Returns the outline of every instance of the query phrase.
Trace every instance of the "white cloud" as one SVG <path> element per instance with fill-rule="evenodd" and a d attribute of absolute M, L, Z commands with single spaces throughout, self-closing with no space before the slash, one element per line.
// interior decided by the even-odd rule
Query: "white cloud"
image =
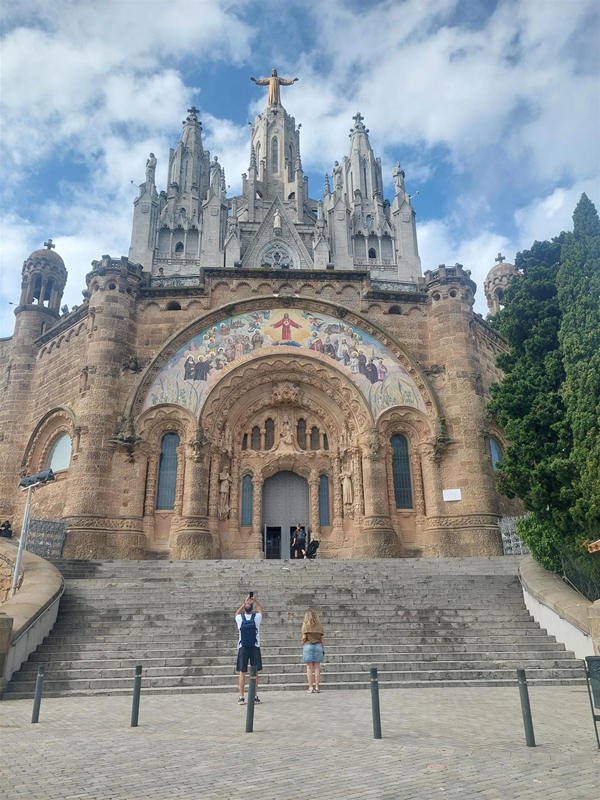
<path fill-rule="evenodd" d="M 299 54 L 290 51 L 286 38 L 269 40 L 269 52 L 284 75 L 301 79 L 283 95 L 286 106 L 302 124 L 302 151 L 305 170 L 324 171 L 347 152 L 351 116 L 360 108 L 371 131 L 371 141 L 388 177 L 393 164 L 411 144 L 413 164 L 406 164 L 408 185 L 427 181 L 436 190 L 432 148 L 440 148 L 449 163 L 470 182 L 468 195 L 456 181 L 456 201 L 450 217 L 419 224 L 419 240 L 424 269 L 459 260 L 480 284 L 499 249 L 512 261 L 516 251 L 571 226 L 572 211 L 583 190 L 598 200 L 598 122 L 594 0 L 572 0 L 568 3 L 501 0 L 491 16 L 459 13 L 466 7 L 457 0 L 390 0 L 359 5 L 340 0 L 307 1 L 287 11 L 312 32 L 311 46 Z M 60 185 L 60 192 L 22 216 L 9 211 L 3 219 L 3 296 L 11 300 L 18 291 L 22 260 L 50 234 L 56 240 L 70 272 L 66 302 L 78 303 L 90 261 L 105 252 L 118 255 L 128 252 L 134 190 L 129 180 L 141 181 L 148 151 L 158 156 L 157 182 L 165 186 L 168 148 L 174 146 L 173 127 L 191 100 L 202 105 L 201 87 L 187 86 L 181 71 L 191 64 L 248 63 L 254 40 L 263 48 L 277 4 L 257 5 L 253 15 L 241 0 L 102 1 L 76 0 L 21 0 L 4 8 L 2 97 L 3 109 L 3 194 L 9 205 L 49 159 L 79 160 L 90 173 L 82 185 Z M 204 143 L 225 167 L 231 195 L 240 190 L 240 175 L 248 166 L 248 128 L 218 117 L 218 108 L 203 108 Z M 521 200 L 510 235 L 499 231 L 494 217 L 498 206 L 510 204 L 517 183 Z M 248 86 L 252 110 L 263 110 L 264 92 Z M 13 320 L 3 313 L 3 332 L 10 333 Z M 487 311 L 480 288 L 476 310 Z M 311 187 L 311 195 L 320 195 L 321 185 Z"/>

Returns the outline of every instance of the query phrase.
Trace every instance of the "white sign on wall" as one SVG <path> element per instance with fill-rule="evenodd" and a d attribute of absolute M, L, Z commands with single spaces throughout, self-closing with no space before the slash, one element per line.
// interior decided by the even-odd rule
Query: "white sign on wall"
<path fill-rule="evenodd" d="M 443 501 L 457 501 L 461 500 L 461 489 L 447 489 L 443 491 Z"/>

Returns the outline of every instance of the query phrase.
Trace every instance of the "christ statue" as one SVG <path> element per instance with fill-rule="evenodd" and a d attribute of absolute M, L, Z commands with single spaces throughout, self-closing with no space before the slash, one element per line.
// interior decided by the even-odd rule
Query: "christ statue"
<path fill-rule="evenodd" d="M 257 85 L 269 85 L 268 102 L 268 106 L 274 106 L 281 105 L 280 90 L 280 85 L 293 85 L 294 82 L 298 81 L 298 77 L 291 80 L 278 77 L 276 69 L 272 69 L 271 77 L 262 79 L 256 79 L 252 77 L 249 79 Z"/>

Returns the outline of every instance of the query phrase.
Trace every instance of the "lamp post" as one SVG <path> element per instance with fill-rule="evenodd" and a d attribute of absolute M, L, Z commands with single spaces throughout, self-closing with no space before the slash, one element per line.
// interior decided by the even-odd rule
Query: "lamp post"
<path fill-rule="evenodd" d="M 19 485 L 22 491 L 27 491 L 27 496 L 22 526 L 17 555 L 14 570 L 10 597 L 12 598 L 15 594 L 23 551 L 25 550 L 27 539 L 32 498 L 34 490 L 39 486 L 55 480 L 54 472 L 49 468 L 31 476 L 22 478 Z"/>

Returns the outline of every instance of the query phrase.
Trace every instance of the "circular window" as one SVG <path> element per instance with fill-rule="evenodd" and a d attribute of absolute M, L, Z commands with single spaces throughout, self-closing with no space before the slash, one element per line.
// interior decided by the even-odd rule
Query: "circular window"
<path fill-rule="evenodd" d="M 265 253 L 261 261 L 261 267 L 280 269 L 293 268 L 293 262 L 290 254 L 284 246 L 271 246 Z"/>
<path fill-rule="evenodd" d="M 68 469 L 70 465 L 71 457 L 71 437 L 67 434 L 63 434 L 55 442 L 51 450 L 46 463 L 46 468 L 52 469 L 55 472 Z"/>

